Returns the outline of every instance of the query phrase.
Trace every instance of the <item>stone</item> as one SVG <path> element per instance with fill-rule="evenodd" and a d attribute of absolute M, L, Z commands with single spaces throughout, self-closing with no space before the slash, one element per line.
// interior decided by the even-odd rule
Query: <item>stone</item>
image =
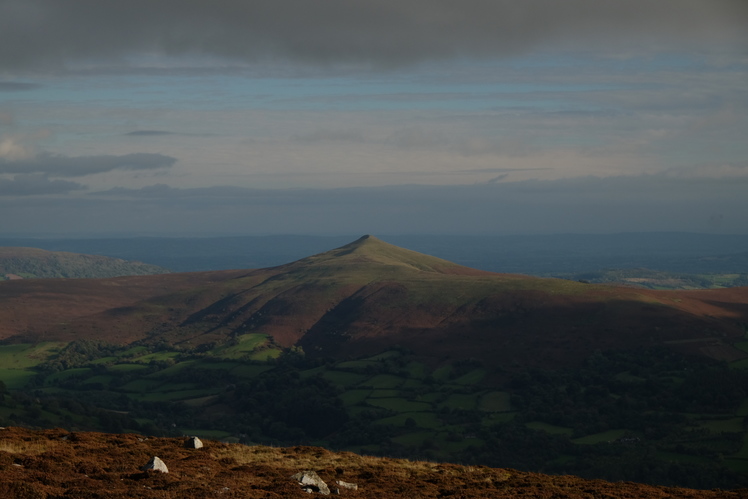
<path fill-rule="evenodd" d="M 199 449 L 203 447 L 203 443 L 202 442 L 198 437 L 194 436 L 192 436 L 187 439 L 184 444 L 185 448 L 194 449 Z"/>
<path fill-rule="evenodd" d="M 346 482 L 341 480 L 337 480 L 336 482 L 339 487 L 351 490 L 357 490 L 358 488 L 357 484 Z"/>
<path fill-rule="evenodd" d="M 146 465 L 142 467 L 142 471 L 155 471 L 165 473 L 169 472 L 167 467 L 165 463 L 158 457 L 154 456 Z"/>
<path fill-rule="evenodd" d="M 326 483 L 322 480 L 316 472 L 312 471 L 303 471 L 292 476 L 291 478 L 297 480 L 302 487 L 303 490 L 309 493 L 318 492 L 323 495 L 330 495 L 330 490 Z"/>

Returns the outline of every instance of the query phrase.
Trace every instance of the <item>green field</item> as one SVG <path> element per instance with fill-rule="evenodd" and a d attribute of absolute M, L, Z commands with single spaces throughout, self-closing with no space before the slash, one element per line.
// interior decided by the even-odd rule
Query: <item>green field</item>
<path fill-rule="evenodd" d="M 146 364 L 146 363 L 172 360 L 178 357 L 181 354 L 178 352 L 170 352 L 165 351 L 161 352 L 158 352 L 145 355 L 131 359 L 132 362 Z"/>
<path fill-rule="evenodd" d="M 542 422 L 537 421 L 525 423 L 525 426 L 530 429 L 543 431 L 550 434 L 559 435 L 566 435 L 570 436 L 573 432 L 573 429 L 554 425 Z"/>
<path fill-rule="evenodd" d="M 5 384 L 7 388 L 15 390 L 24 388 L 33 377 L 37 374 L 33 369 L 56 354 L 66 344 L 55 342 L 41 342 L 43 343 L 31 344 L 0 345 L 0 378 Z"/>
<path fill-rule="evenodd" d="M 34 367 L 48 359 L 60 350 L 66 344 L 57 342 L 42 342 L 44 343 L 31 344 L 0 345 L 0 366 L 5 369 L 28 369 Z"/>
<path fill-rule="evenodd" d="M 610 430 L 578 438 L 572 440 L 572 442 L 576 444 L 591 445 L 601 443 L 614 441 L 624 436 L 628 432 L 624 429 L 619 429 L 615 430 Z"/>
<path fill-rule="evenodd" d="M 727 432 L 730 433 L 740 433 L 744 432 L 743 423 L 743 417 L 739 418 L 732 418 L 709 420 L 700 421 L 700 426 L 707 429 L 712 432 L 717 433 Z"/>
<path fill-rule="evenodd" d="M 453 383 L 461 385 L 469 385 L 471 386 L 479 384 L 483 380 L 487 373 L 486 369 L 476 369 L 464 375 L 459 377 L 452 381 Z"/>
<path fill-rule="evenodd" d="M 147 366 L 140 364 L 136 364 L 124 363 L 122 364 L 116 364 L 107 366 L 107 370 L 114 373 L 133 372 L 147 370 L 148 368 Z"/>
<path fill-rule="evenodd" d="M 511 401 L 511 393 L 495 391 L 484 394 L 480 399 L 478 409 L 487 412 L 507 412 L 512 410 Z"/>
<path fill-rule="evenodd" d="M 75 368 L 63 371 L 57 372 L 49 376 L 45 380 L 45 384 L 51 385 L 63 381 L 79 378 L 85 378 L 92 373 L 92 368 Z"/>
<path fill-rule="evenodd" d="M 340 397 L 343 403 L 347 406 L 352 406 L 361 403 L 367 399 L 371 393 L 371 390 L 364 390 L 357 389 L 353 390 L 348 390 L 341 394 Z"/>
<path fill-rule="evenodd" d="M 409 433 L 392 438 L 392 441 L 402 445 L 413 446 L 420 446 L 424 444 L 427 440 L 434 440 L 437 435 L 435 432 L 423 431 L 419 431 L 417 432 Z"/>
<path fill-rule="evenodd" d="M 388 389 L 400 387 L 405 381 L 405 379 L 401 377 L 389 374 L 381 374 L 372 377 L 365 381 L 363 381 L 358 385 L 361 387 L 369 387 L 375 389 Z"/>
<path fill-rule="evenodd" d="M 8 389 L 16 390 L 23 389 L 26 385 L 35 375 L 33 371 L 21 369 L 10 369 L 0 368 L 0 379 L 5 384 Z"/>
<path fill-rule="evenodd" d="M 475 410 L 477 405 L 479 394 L 451 394 L 441 406 L 451 409 L 466 410 Z"/>
<path fill-rule="evenodd" d="M 388 398 L 399 397 L 401 393 L 400 390 L 394 389 L 381 389 L 379 390 L 371 390 L 369 397 L 372 398 Z"/>
<path fill-rule="evenodd" d="M 243 364 L 237 366 L 230 371 L 232 374 L 240 378 L 254 378 L 267 371 L 273 368 L 267 365 L 247 364 Z"/>
<path fill-rule="evenodd" d="M 370 405 L 387 409 L 396 412 L 415 412 L 428 411 L 432 408 L 428 403 L 410 401 L 403 398 L 368 398 L 366 402 Z"/>
<path fill-rule="evenodd" d="M 440 428 L 443 424 L 434 413 L 428 412 L 417 412 L 407 413 L 408 412 L 385 418 L 376 421 L 375 424 L 382 425 L 392 425 L 402 427 L 408 426 L 408 422 L 412 421 L 416 427 L 420 428 L 433 429 Z"/>
<path fill-rule="evenodd" d="M 329 370 L 321 374 L 325 379 L 338 386 L 345 387 L 350 387 L 358 384 L 367 378 L 365 375 L 342 371 Z"/>
<path fill-rule="evenodd" d="M 363 371 L 369 368 L 375 368 L 381 365 L 379 362 L 371 360 L 357 360 L 355 361 L 347 361 L 337 364 L 337 368 L 345 370 Z"/>
<path fill-rule="evenodd" d="M 81 384 L 84 386 L 89 385 L 100 385 L 104 388 L 108 388 L 110 384 L 115 378 L 110 375 L 97 375 L 85 379 Z"/>
<path fill-rule="evenodd" d="M 159 386 L 163 384 L 163 381 L 159 380 L 138 379 L 129 382 L 119 387 L 119 391 L 128 392 L 139 393 L 143 393 L 155 391 Z"/>
<path fill-rule="evenodd" d="M 178 401 L 211 395 L 215 393 L 215 390 L 207 389 L 190 389 L 192 390 L 187 390 L 159 392 L 140 394 L 141 393 L 130 395 L 136 399 L 145 402 L 149 402 Z"/>
<path fill-rule="evenodd" d="M 212 354 L 217 357 L 229 359 L 239 359 L 247 356 L 259 348 L 265 346 L 269 343 L 269 339 L 268 335 L 262 334 L 246 334 L 235 337 L 229 344 L 217 347 L 211 350 Z"/>
<path fill-rule="evenodd" d="M 161 370 L 152 374 L 148 375 L 148 377 L 153 378 L 166 378 L 177 375 L 183 370 L 195 367 L 198 363 L 198 360 L 187 360 Z"/>

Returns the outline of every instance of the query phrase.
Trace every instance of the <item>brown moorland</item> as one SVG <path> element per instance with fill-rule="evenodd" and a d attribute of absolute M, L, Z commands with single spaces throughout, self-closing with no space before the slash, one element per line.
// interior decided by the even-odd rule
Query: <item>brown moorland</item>
<path fill-rule="evenodd" d="M 480 271 L 384 243 L 369 235 L 345 246 L 282 266 L 263 269 L 131 277 L 111 279 L 14 281 L 0 282 L 0 339 L 18 342 L 96 338 L 123 344 L 137 340 L 160 341 L 191 348 L 247 333 L 265 333 L 282 347 L 301 346 L 308 355 L 348 358 L 371 354 L 397 345 L 411 349 L 417 355 L 437 363 L 469 358 L 494 363 L 552 366 L 573 364 L 596 350 L 620 349 L 666 345 L 679 350 L 725 360 L 737 360 L 747 355 L 732 344 L 745 336 L 748 319 L 748 288 L 683 291 L 659 291 Z"/>
<path fill-rule="evenodd" d="M 220 443 L 207 440 L 201 449 L 185 449 L 184 439 L 144 437 L 139 435 L 74 432 L 59 429 L 36 431 L 13 427 L 0 429 L 0 497 L 38 499 L 67 498 L 201 498 L 209 497 L 244 498 L 275 498 L 310 497 L 291 476 L 301 471 L 314 470 L 332 489 L 338 480 L 358 485 L 357 490 L 340 488 L 340 496 L 367 498 L 435 498 L 439 497 L 470 498 L 532 497 L 539 498 L 731 498 L 746 497 L 748 490 L 699 490 L 645 485 L 628 482 L 613 483 L 600 480 L 587 480 L 572 476 L 552 476 L 506 469 L 362 456 L 347 452 L 338 453 L 315 447 L 297 447 L 281 448 Z M 161 458 L 169 469 L 167 473 L 140 470 L 154 456 Z"/>

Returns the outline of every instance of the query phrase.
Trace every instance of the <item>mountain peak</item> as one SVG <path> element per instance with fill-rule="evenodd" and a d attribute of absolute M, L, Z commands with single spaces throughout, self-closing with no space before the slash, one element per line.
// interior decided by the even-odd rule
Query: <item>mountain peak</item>
<path fill-rule="evenodd" d="M 366 234 L 345 246 L 360 245 L 376 243 L 382 243 L 387 244 L 382 241 L 374 236 Z"/>
<path fill-rule="evenodd" d="M 446 274 L 463 274 L 467 275 L 482 274 L 486 272 L 455 264 L 449 261 L 400 247 L 381 240 L 374 236 L 367 234 L 344 246 L 316 255 L 301 260 L 295 263 L 307 266 L 319 266 L 336 265 L 355 266 L 363 268 L 369 266 L 396 268 L 408 271 L 432 272 Z"/>

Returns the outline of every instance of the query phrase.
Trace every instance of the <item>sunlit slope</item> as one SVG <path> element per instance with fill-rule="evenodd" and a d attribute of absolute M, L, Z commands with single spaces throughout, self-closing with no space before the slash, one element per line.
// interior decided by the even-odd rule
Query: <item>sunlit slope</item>
<path fill-rule="evenodd" d="M 287 272 L 299 272 L 303 274 L 337 271 L 359 272 L 364 273 L 374 271 L 373 278 L 389 275 L 402 276 L 410 272 L 465 275 L 486 275 L 490 273 L 458 265 L 452 262 L 399 247 L 382 241 L 371 235 L 366 235 L 351 243 L 330 251 L 302 259 L 281 267 Z"/>
<path fill-rule="evenodd" d="M 663 345 L 730 361 L 746 355 L 732 344 L 742 339 L 748 319 L 748 288 L 686 292 L 664 292 L 479 271 L 404 249 L 367 235 L 343 247 L 277 267 L 260 270 L 186 274 L 184 278 L 160 276 L 143 277 L 141 281 L 113 280 L 97 282 L 95 290 L 52 288 L 27 294 L 25 301 L 13 296 L 12 282 L 0 285 L 0 300 L 10 300 L 26 308 L 14 318 L 26 326 L 16 333 L 47 338 L 99 337 L 117 341 L 141 339 L 195 347 L 250 333 L 268 334 L 282 347 L 301 346 L 306 354 L 342 358 L 367 355 L 399 345 L 436 362 L 470 358 L 509 365 L 518 363 L 548 366 L 573 362 L 597 350 Z M 78 307 L 79 316 L 64 315 L 59 309 L 41 326 L 30 313 L 70 299 L 69 294 L 86 293 L 99 308 Z M 129 285 L 140 291 L 127 300 Z M 5 337 L 12 336 L 13 328 L 6 325 Z"/>

